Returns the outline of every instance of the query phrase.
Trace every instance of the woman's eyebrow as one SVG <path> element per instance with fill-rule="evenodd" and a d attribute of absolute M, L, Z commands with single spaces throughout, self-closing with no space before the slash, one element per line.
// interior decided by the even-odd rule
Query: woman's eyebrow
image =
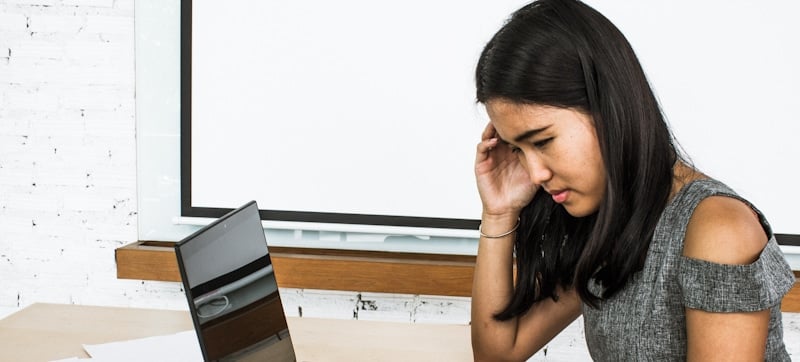
<path fill-rule="evenodd" d="M 514 138 L 514 141 L 518 143 L 531 137 L 548 129 L 551 125 L 535 129 L 529 130 L 519 135 Z"/>

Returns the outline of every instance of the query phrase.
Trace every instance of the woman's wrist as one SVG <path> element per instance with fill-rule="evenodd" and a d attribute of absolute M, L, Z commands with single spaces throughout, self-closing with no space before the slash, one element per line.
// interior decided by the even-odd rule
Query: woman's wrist
<path fill-rule="evenodd" d="M 480 236 L 491 238 L 499 238 L 513 234 L 519 225 L 519 214 L 517 213 L 493 214 L 483 213 L 479 230 Z"/>

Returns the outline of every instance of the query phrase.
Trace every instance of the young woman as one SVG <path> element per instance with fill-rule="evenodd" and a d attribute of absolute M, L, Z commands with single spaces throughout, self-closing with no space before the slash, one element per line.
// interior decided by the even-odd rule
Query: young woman
<path fill-rule="evenodd" d="M 477 100 L 485 105 L 490 120 L 477 147 L 475 171 L 483 209 L 472 302 L 472 335 L 475 360 L 526 360 L 578 317 L 583 314 L 588 348 L 593 359 L 618 361 L 671 360 L 790 360 L 782 340 L 780 300 L 796 281 L 760 211 L 723 184 L 702 174 L 681 158 L 655 98 L 631 46 L 615 26 L 593 9 L 575 0 L 541 0 L 519 9 L 486 45 L 476 69 Z"/>

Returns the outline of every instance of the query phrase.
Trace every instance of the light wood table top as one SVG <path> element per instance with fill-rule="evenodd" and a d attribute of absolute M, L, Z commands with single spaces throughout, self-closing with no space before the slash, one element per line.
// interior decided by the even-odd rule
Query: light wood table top
<path fill-rule="evenodd" d="M 88 358 L 81 344 L 96 344 L 169 334 L 192 329 L 192 322 L 188 312 L 163 310 L 50 304 L 34 304 L 0 321 L 0 361 L 47 361 L 72 357 Z M 289 328 L 299 361 L 472 361 L 469 325 L 443 325 L 288 317 Z"/>

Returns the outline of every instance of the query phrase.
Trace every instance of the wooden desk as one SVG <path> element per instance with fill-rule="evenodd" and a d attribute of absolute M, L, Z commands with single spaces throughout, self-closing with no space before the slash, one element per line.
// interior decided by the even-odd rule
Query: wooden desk
<path fill-rule="evenodd" d="M 81 345 L 104 343 L 179 332 L 193 328 L 189 312 L 141 309 L 49 304 L 34 304 L 0 321 L 0 361 L 45 361 L 73 357 L 88 357 Z M 288 323 L 299 361 L 472 361 L 469 326 L 463 325 L 437 325 L 289 317 Z"/>

